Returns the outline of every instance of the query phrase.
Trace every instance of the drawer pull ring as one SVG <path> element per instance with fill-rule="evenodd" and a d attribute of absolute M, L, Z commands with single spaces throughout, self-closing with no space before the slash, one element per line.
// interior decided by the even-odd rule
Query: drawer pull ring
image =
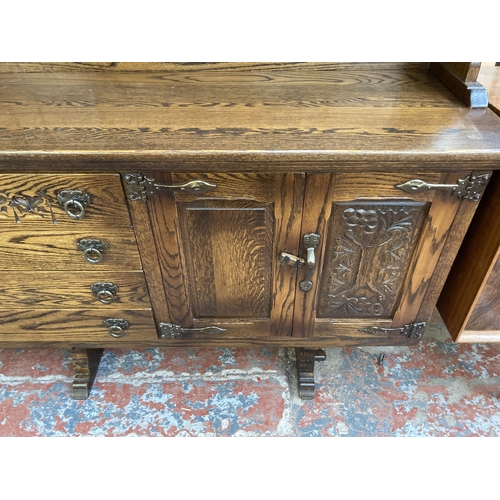
<path fill-rule="evenodd" d="M 109 335 L 115 338 L 120 338 L 124 336 L 125 332 L 130 326 L 129 322 L 123 319 L 109 318 L 105 320 L 104 319 L 103 323 L 108 329 Z"/>
<path fill-rule="evenodd" d="M 92 238 L 85 238 L 78 241 L 77 246 L 78 250 L 83 251 L 84 257 L 88 262 L 92 264 L 96 264 L 100 263 L 103 259 L 103 252 L 109 247 L 106 243 L 98 239 Z"/>
<path fill-rule="evenodd" d="M 100 302 L 104 304 L 111 304 L 114 300 L 115 296 L 119 289 L 118 286 L 110 282 L 95 282 L 91 287 L 92 292 L 96 295 Z"/>
<path fill-rule="evenodd" d="M 90 196 L 85 192 L 73 190 L 62 190 L 57 195 L 57 199 L 60 205 L 62 205 L 66 213 L 69 217 L 73 219 L 78 220 L 83 218 L 85 214 L 85 209 L 90 202 Z"/>
<path fill-rule="evenodd" d="M 320 235 L 313 233 L 305 234 L 303 238 L 305 248 L 307 252 L 306 261 L 306 274 L 305 278 L 299 285 L 302 291 L 307 291 L 311 290 L 313 284 L 311 279 L 314 274 L 316 267 L 315 254 L 315 250 L 319 243 L 320 239 Z"/>

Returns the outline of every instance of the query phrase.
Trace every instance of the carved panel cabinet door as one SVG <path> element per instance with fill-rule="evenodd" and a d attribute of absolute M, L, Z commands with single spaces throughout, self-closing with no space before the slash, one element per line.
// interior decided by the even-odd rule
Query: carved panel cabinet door
<path fill-rule="evenodd" d="M 461 202 L 459 198 L 447 192 L 431 190 L 410 194 L 396 187 L 412 179 L 419 179 L 431 184 L 453 183 L 465 175 L 417 174 L 358 174 L 346 175 L 312 174 L 307 176 L 305 195 L 302 234 L 317 234 L 320 242 L 315 250 L 315 270 L 310 272 L 310 290 L 304 291 L 301 284 L 305 277 L 305 270 L 299 270 L 297 285 L 293 336 L 335 339 L 337 345 L 367 345 L 407 343 L 422 335 L 426 318 L 419 317 L 419 312 Z"/>
<path fill-rule="evenodd" d="M 283 264 L 277 257 L 283 252 L 296 255 L 299 249 L 305 175 L 283 175 L 227 173 L 221 174 L 166 174 L 156 173 L 155 182 L 179 188 L 159 190 L 147 203 L 156 245 L 168 310 L 168 317 L 156 311 L 156 318 L 160 325 L 160 335 L 164 338 L 192 339 L 223 338 L 259 338 L 291 335 L 297 266 Z M 201 180 L 209 185 L 203 192 L 188 187 Z"/>

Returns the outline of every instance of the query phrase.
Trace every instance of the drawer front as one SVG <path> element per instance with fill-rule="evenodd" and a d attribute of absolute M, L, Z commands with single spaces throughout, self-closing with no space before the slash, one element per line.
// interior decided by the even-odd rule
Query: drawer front
<path fill-rule="evenodd" d="M 118 345 L 122 342 L 139 341 L 155 341 L 157 337 L 154 319 L 150 310 L 139 311 L 119 309 L 114 308 L 106 311 L 88 310 L 24 310 L 20 309 L 0 310 L 0 343 L 5 344 L 20 342 L 52 343 L 72 343 L 76 344 L 90 342 L 107 342 Z M 114 336 L 110 334 L 109 327 L 104 325 L 103 321 L 113 318 L 127 321 L 129 326 L 123 329 L 123 335 L 118 337 L 120 331 L 117 327 L 112 330 Z"/>
<path fill-rule="evenodd" d="M 120 176 L 116 174 L 95 175 L 13 174 L 0 174 L 0 227 L 5 228 L 19 224 L 37 230 L 49 229 L 53 226 L 60 228 L 79 227 L 87 231 L 100 227 L 130 227 L 130 218 Z"/>
<path fill-rule="evenodd" d="M 105 271 L 71 272 L 62 271 L 42 272 L 21 271 L 14 273 L 7 271 L 0 271 L 0 293 L 2 297 L 0 304 L 0 309 L 14 309 L 22 307 L 28 309 L 61 309 L 92 308 L 103 311 L 117 307 L 136 310 L 147 309 L 151 307 L 143 272 L 121 272 Z"/>
<path fill-rule="evenodd" d="M 80 271 L 109 270 L 142 270 L 141 263 L 134 234 L 131 228 L 121 228 L 111 227 L 90 233 L 79 229 L 60 228 L 56 226 L 51 230 L 33 231 L 21 224 L 12 227 L 3 227 L 0 222 L 0 271 L 6 270 L 21 271 L 26 270 L 47 271 L 51 270 Z M 87 260 L 84 250 L 78 250 L 78 243 L 82 240 L 97 239 L 106 244 L 107 248 L 101 251 L 102 255 L 102 261 L 98 263 L 92 263 Z M 86 256 L 97 261 L 95 253 L 89 251 Z"/>

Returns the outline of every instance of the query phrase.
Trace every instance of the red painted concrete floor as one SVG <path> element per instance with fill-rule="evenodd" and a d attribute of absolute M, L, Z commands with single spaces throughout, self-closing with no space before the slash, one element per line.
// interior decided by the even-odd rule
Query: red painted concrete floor
<path fill-rule="evenodd" d="M 68 353 L 61 350 L 0 350 L 0 436 L 495 436 L 500 435 L 500 344 L 454 344 L 436 312 L 419 347 L 327 349 L 327 360 L 316 366 L 316 397 L 312 402 L 298 399 L 293 362 L 293 349 L 186 349 L 108 350 L 104 353 L 90 398 L 82 402 L 71 399 L 72 364 Z M 379 364 L 379 355 L 384 353 L 383 365 Z"/>

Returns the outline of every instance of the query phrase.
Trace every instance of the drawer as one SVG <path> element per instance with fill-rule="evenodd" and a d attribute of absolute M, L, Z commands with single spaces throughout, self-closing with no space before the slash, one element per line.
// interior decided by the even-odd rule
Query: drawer
<path fill-rule="evenodd" d="M 49 229 L 53 226 L 64 228 L 77 226 L 88 231 L 98 227 L 130 227 L 130 217 L 119 174 L 92 175 L 16 174 L 0 174 L 0 228 L 19 225 L 38 230 Z"/>
<path fill-rule="evenodd" d="M 24 310 L 18 309 L 0 310 L 0 343 L 4 345 L 17 342 L 66 343 L 107 342 L 118 345 L 122 342 L 138 341 L 155 341 L 157 337 L 154 319 L 150 310 L 139 311 L 119 309 L 114 308 L 106 311 L 88 310 Z M 102 323 L 109 318 L 124 320 L 128 321 L 129 327 L 123 330 L 123 336 L 117 337 L 111 335 L 108 327 Z M 116 328 L 112 331 L 115 335 L 121 332 Z"/>
<path fill-rule="evenodd" d="M 104 270 L 141 270 L 142 268 L 134 233 L 131 228 L 121 228 L 112 227 L 89 233 L 78 228 L 62 228 L 55 226 L 51 229 L 35 231 L 22 224 L 5 227 L 0 222 L 0 271 L 8 270 L 19 271 L 27 270 L 46 271 L 52 270 L 69 271 Z M 91 263 L 85 258 L 84 251 L 77 248 L 78 242 L 89 238 L 97 239 L 106 244 L 107 248 L 102 251 L 102 261 L 98 263 Z M 95 253 L 87 251 L 87 257 L 97 260 Z"/>
<path fill-rule="evenodd" d="M 147 309 L 151 307 L 145 280 L 143 272 L 117 272 L 109 271 L 69 272 L 63 271 L 43 272 L 21 271 L 13 273 L 9 271 L 0 271 L 0 293 L 2 297 L 0 304 L 0 309 L 14 309 L 18 308 L 35 309 L 61 309 L 92 308 L 103 311 L 114 308 L 119 308 L 136 310 Z"/>

